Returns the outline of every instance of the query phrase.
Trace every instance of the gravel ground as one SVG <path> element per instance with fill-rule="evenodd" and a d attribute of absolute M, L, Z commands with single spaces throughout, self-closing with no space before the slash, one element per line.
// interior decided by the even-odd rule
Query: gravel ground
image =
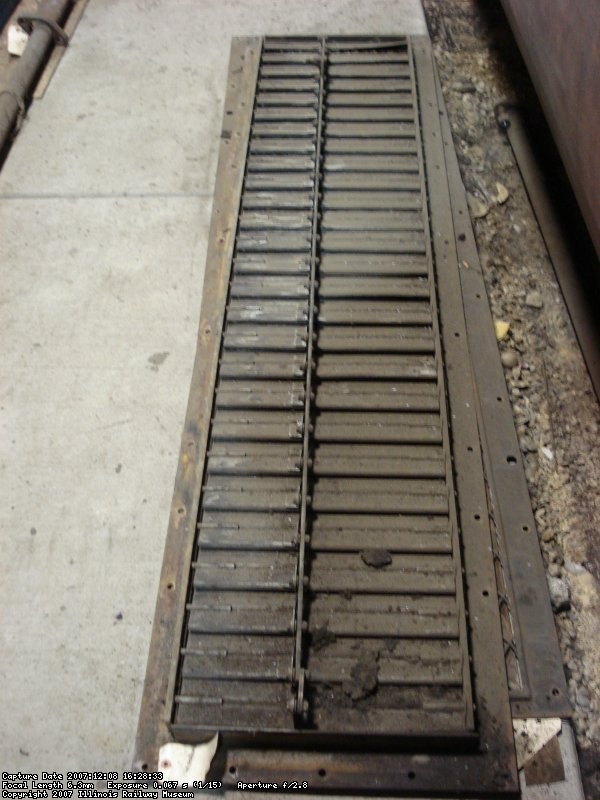
<path fill-rule="evenodd" d="M 506 98 L 526 99 L 532 89 L 499 4 L 478 3 L 473 0 L 423 0 L 470 208 L 493 316 L 510 324 L 509 334 L 500 347 L 549 582 L 572 705 L 587 800 L 600 798 L 600 515 L 599 483 L 600 479 L 600 407 L 594 393 L 549 259 L 508 142 L 495 123 L 494 104 Z"/>

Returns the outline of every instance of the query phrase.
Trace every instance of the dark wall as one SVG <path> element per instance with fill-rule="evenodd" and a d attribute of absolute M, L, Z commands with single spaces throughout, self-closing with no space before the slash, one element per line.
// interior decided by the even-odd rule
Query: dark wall
<path fill-rule="evenodd" d="M 527 65 L 597 252 L 600 256 L 600 2 L 596 0 L 502 0 L 502 4 Z"/>

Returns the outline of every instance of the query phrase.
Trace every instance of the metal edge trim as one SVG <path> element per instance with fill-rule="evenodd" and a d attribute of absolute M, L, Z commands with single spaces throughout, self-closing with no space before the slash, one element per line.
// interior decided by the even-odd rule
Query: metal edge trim
<path fill-rule="evenodd" d="M 423 144 L 430 205 L 431 231 L 436 270 L 447 387 L 450 414 L 458 505 L 462 537 L 468 614 L 477 623 L 470 625 L 470 646 L 477 717 L 481 736 L 482 755 L 488 763 L 487 779 L 496 790 L 517 792 L 518 782 L 511 716 L 499 613 L 495 600 L 496 579 L 491 554 L 491 535 L 477 420 L 475 388 L 468 348 L 459 263 L 449 187 L 445 174 L 445 160 L 441 122 L 444 111 L 436 102 L 435 69 L 431 46 L 427 37 L 413 37 L 413 48 L 418 84 Z M 464 363 L 466 350 L 468 363 Z"/>
<path fill-rule="evenodd" d="M 534 518 L 503 369 L 493 329 L 493 322 L 465 194 L 447 114 L 441 118 L 448 181 L 452 189 L 455 229 L 464 239 L 456 238 L 470 355 L 473 364 L 485 466 L 499 529 L 504 542 L 508 563 L 504 565 L 508 572 L 514 600 L 513 606 L 526 674 L 527 697 L 511 699 L 513 717 L 572 716 L 540 549 L 536 524 Z M 439 77 L 436 82 L 440 109 L 445 109 Z M 507 454 L 517 459 L 507 463 Z M 540 588 L 532 592 L 532 586 Z"/>

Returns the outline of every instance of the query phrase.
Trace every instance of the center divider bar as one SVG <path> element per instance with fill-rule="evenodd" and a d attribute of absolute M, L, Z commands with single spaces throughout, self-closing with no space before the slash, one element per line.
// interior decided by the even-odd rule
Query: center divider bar
<path fill-rule="evenodd" d="M 297 688 L 295 712 L 303 718 L 308 715 L 309 703 L 304 697 L 305 682 L 304 657 L 304 641 L 307 628 L 305 604 L 305 592 L 308 582 L 306 571 L 307 548 L 310 538 L 307 534 L 307 520 L 312 499 L 309 494 L 309 484 L 312 464 L 311 453 L 313 428 L 312 419 L 312 408 L 314 399 L 313 384 L 316 366 L 313 353 L 316 336 L 315 329 L 316 277 L 319 255 L 319 232 L 322 129 L 323 117 L 325 57 L 325 39 L 320 40 L 319 84 L 316 133 L 316 147 L 315 158 L 310 267 L 309 306 L 307 348 L 307 364 L 306 368 L 304 428 L 299 540 L 296 618 L 296 635 L 293 676 Z"/>

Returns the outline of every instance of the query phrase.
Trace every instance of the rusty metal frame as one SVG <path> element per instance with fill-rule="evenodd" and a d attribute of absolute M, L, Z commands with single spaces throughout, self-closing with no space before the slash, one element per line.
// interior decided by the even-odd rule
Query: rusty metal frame
<path fill-rule="evenodd" d="M 260 37 L 239 37 L 232 40 L 220 147 L 209 239 L 195 363 L 181 445 L 151 640 L 134 753 L 134 768 L 142 770 L 157 766 L 159 746 L 172 740 L 169 727 L 178 661 L 173 656 L 177 652 L 185 609 L 187 587 L 207 445 L 221 336 L 233 251 L 261 46 Z"/>
<path fill-rule="evenodd" d="M 457 495 L 453 462 L 453 445 L 450 434 L 450 416 L 446 394 L 448 390 L 448 377 L 446 373 L 443 341 L 440 314 L 440 300 L 438 296 L 438 283 L 436 273 L 436 256 L 432 239 L 425 235 L 427 255 L 430 265 L 430 280 L 433 284 L 431 293 L 433 310 L 433 324 L 436 340 L 436 355 L 440 393 L 440 413 L 443 425 L 444 449 L 446 453 L 446 478 L 449 489 Z M 467 726 L 476 731 L 474 689 L 471 668 L 470 639 L 467 628 L 467 616 L 466 589 L 463 575 L 465 570 L 461 545 L 461 524 L 457 502 L 450 501 L 449 505 L 452 528 L 453 549 L 456 553 L 455 565 L 455 578 L 460 606 L 460 638 L 464 645 L 463 654 L 463 668 L 465 685 L 468 689 L 468 702 L 472 705 L 467 711 Z M 433 224 L 430 214 L 428 191 L 428 179 L 424 153 L 424 132 L 421 128 L 421 109 L 422 101 L 419 82 L 416 73 L 416 66 L 414 57 L 409 61 L 415 93 L 415 126 L 423 203 L 424 223 L 432 228 Z M 414 49 L 411 45 L 410 52 L 414 56 Z"/>
<path fill-rule="evenodd" d="M 282 780 L 307 782 L 310 791 L 411 795 L 418 794 L 480 797 L 484 794 L 506 797 L 519 796 L 511 720 L 495 593 L 490 591 L 495 579 L 490 554 L 490 533 L 476 419 L 474 387 L 470 364 L 464 362 L 466 330 L 448 184 L 443 169 L 444 156 L 438 106 L 435 101 L 435 76 L 429 41 L 425 36 L 408 39 L 417 75 L 438 291 L 444 297 L 439 320 L 446 337 L 445 352 L 449 409 L 454 438 L 459 437 L 464 453 L 455 445 L 455 473 L 463 540 L 469 544 L 463 556 L 469 612 L 476 620 L 471 633 L 479 748 L 465 753 L 459 740 L 453 750 L 440 740 L 438 750 L 423 753 L 421 740 L 401 752 L 335 751 L 297 741 L 298 749 L 283 749 L 283 742 L 273 741 L 275 749 L 240 747 L 232 740 L 219 748 L 209 777 L 222 780 L 224 787 L 236 787 L 239 779 L 246 782 Z M 135 749 L 135 769 L 155 769 L 160 745 L 173 740 L 169 726 L 175 684 L 179 638 L 185 611 L 186 593 L 206 451 L 223 318 L 228 286 L 261 41 L 257 37 L 233 41 L 212 223 L 197 352 L 169 526 Z"/>
<path fill-rule="evenodd" d="M 442 108 L 437 97 L 433 57 L 428 37 L 413 37 L 411 41 L 417 79 L 425 167 L 428 190 L 432 243 L 435 260 L 442 345 L 444 352 L 451 435 L 462 539 L 468 614 L 470 618 L 470 644 L 476 708 L 481 751 L 494 755 L 488 768 L 503 773 L 507 784 L 516 782 L 512 725 L 500 624 L 495 589 L 496 585 L 491 550 L 491 532 L 488 514 L 487 497 L 475 410 L 477 404 L 471 363 L 465 363 L 467 332 L 459 270 L 459 255 L 456 245 L 451 196 L 446 176 L 441 120 Z"/>
<path fill-rule="evenodd" d="M 471 360 L 475 378 L 480 434 L 493 514 L 503 545 L 503 567 L 508 579 L 507 594 L 515 620 L 514 634 L 522 681 L 522 689 L 511 691 L 512 714 L 515 718 L 572 716 L 536 528 L 507 388 L 493 327 L 493 322 L 461 177 L 449 123 L 444 107 L 441 85 L 438 78 L 436 84 L 445 155 L 446 172 L 451 196 L 463 298 Z"/>

